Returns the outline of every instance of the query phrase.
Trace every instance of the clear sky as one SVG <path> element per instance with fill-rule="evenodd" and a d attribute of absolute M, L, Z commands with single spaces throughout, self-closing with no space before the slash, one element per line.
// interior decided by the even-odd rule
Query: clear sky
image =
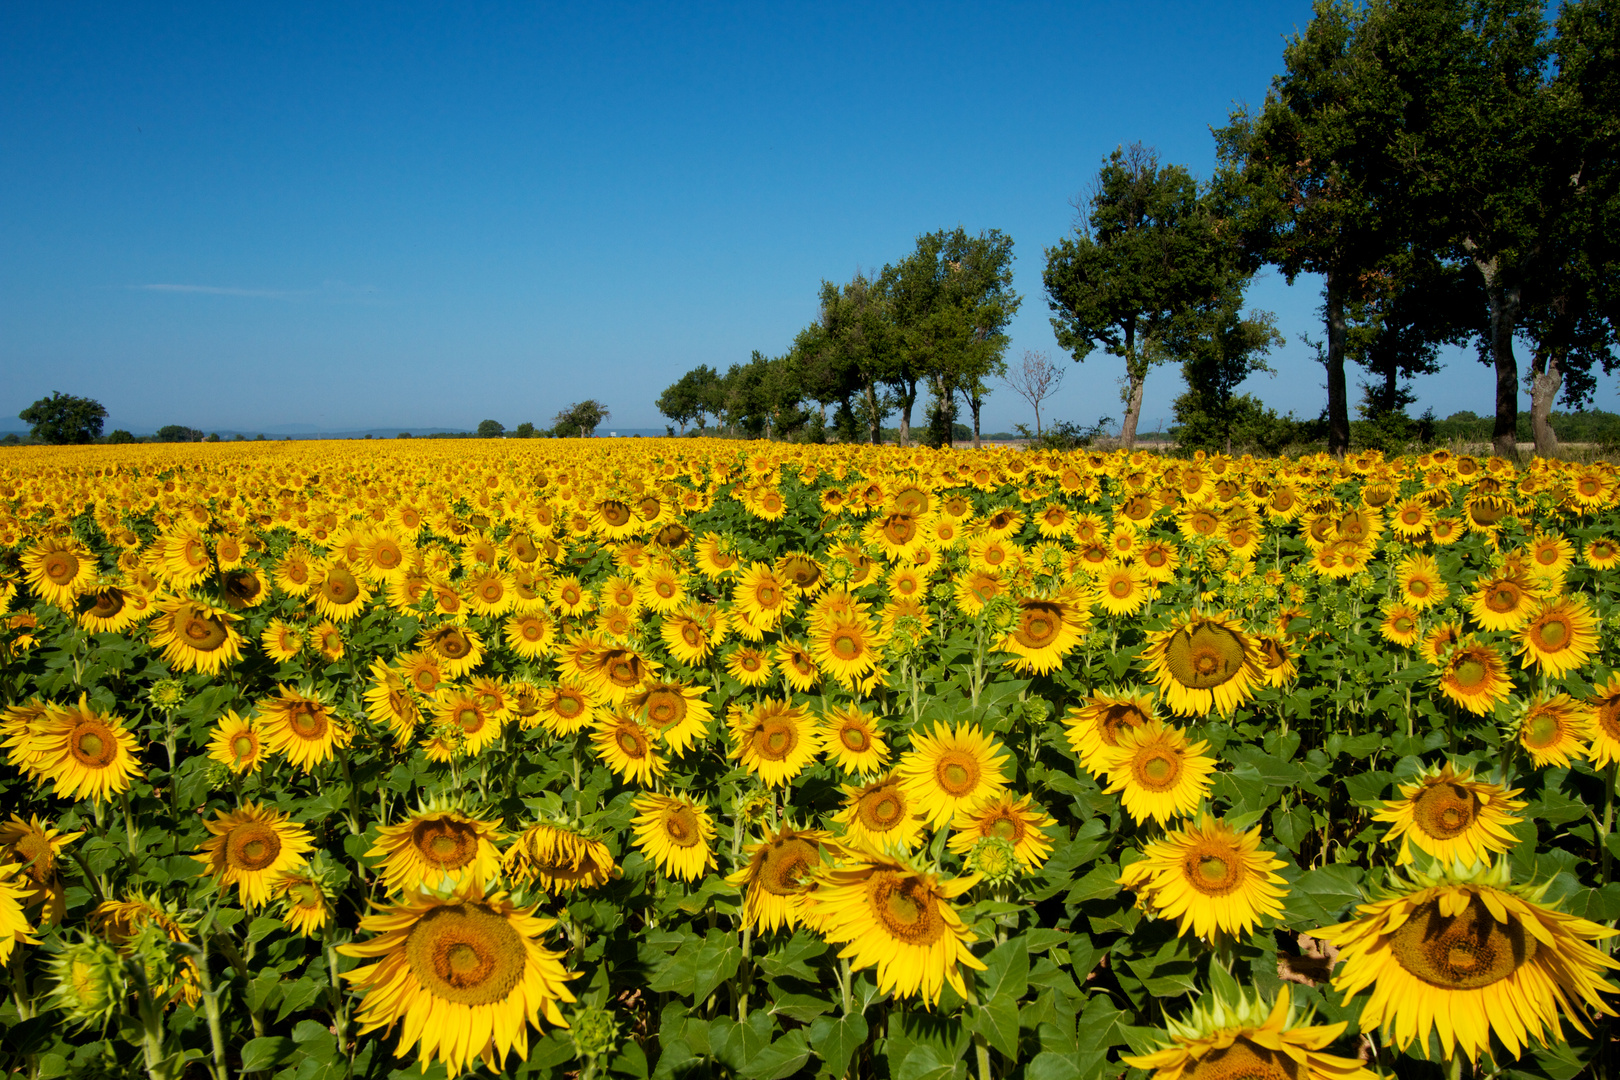
<path fill-rule="evenodd" d="M 1008 356 L 1055 347 L 1040 279 L 1045 249 L 1074 225 L 1073 200 L 1114 146 L 1139 140 L 1206 177 L 1214 164 L 1210 133 L 1237 103 L 1262 101 L 1287 36 L 1309 21 L 1309 0 L 1153 3 L 477 4 L 10 4 L 0 39 L 0 429 L 23 427 L 15 412 L 54 389 L 97 398 L 109 408 L 108 426 L 147 432 L 169 422 L 209 429 L 472 427 L 482 419 L 543 424 L 568 402 L 595 396 L 611 406 L 614 427 L 662 427 L 654 398 L 688 368 L 780 353 L 814 316 L 818 283 L 903 258 L 920 232 L 1000 228 L 1016 240 L 1016 287 L 1024 296 Z M 1318 283 L 1258 280 L 1250 302 L 1277 312 L 1289 343 L 1272 357 L 1279 374 L 1252 386 L 1274 407 L 1314 416 L 1323 405 L 1322 373 L 1301 333 L 1320 338 Z M 1119 360 L 1098 353 L 1072 369 L 1044 418 L 1118 417 Z M 1420 383 L 1421 407 L 1491 411 L 1491 377 L 1470 355 Z M 1143 428 L 1168 423 L 1180 373 L 1160 368 L 1148 382 Z M 990 430 L 1031 419 L 1023 401 L 1002 388 L 985 408 Z M 1615 408 L 1615 381 L 1603 380 L 1596 405 Z"/>

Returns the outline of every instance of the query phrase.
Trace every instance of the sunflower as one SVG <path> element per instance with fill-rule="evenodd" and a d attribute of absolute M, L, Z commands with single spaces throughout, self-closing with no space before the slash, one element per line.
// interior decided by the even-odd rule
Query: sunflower
<path fill-rule="evenodd" d="M 465 755 L 477 756 L 494 743 L 501 735 L 501 723 L 494 711 L 487 707 L 469 687 L 458 685 L 446 685 L 437 692 L 431 702 L 434 725 L 437 729 L 452 731 Z"/>
<path fill-rule="evenodd" d="M 241 658 L 242 638 L 233 625 L 241 616 L 199 601 L 176 596 L 158 604 L 159 613 L 153 624 L 153 644 L 161 648 L 165 662 L 181 670 L 216 674 Z"/>
<path fill-rule="evenodd" d="M 161 932 L 170 942 L 188 946 L 196 924 L 184 917 L 171 903 L 136 892 L 123 900 L 104 900 L 90 913 L 87 930 L 94 936 L 111 944 L 125 960 L 136 959 L 138 940 L 143 929 L 150 926 Z M 201 999 L 200 975 L 191 956 L 182 956 L 177 966 L 162 974 L 165 978 L 155 987 L 166 1004 L 177 999 L 189 1005 L 196 1005 Z M 146 974 L 149 979 L 161 973 L 148 968 Z"/>
<path fill-rule="evenodd" d="M 1096 578 L 1096 590 L 1095 601 L 1107 614 L 1114 616 L 1126 616 L 1133 615 L 1142 609 L 1150 598 L 1147 575 L 1139 563 L 1125 563 L 1111 561 L 1105 564 Z"/>
<path fill-rule="evenodd" d="M 282 920 L 303 938 L 317 936 L 334 918 L 333 904 L 320 877 L 302 869 L 283 871 L 271 880 L 270 888 L 273 896 L 283 902 Z"/>
<path fill-rule="evenodd" d="M 1105 793 L 1120 793 L 1126 810 L 1138 824 L 1151 817 L 1163 826 L 1173 817 L 1191 815 L 1208 793 L 1216 760 L 1203 755 L 1209 744 L 1202 741 L 1189 743 L 1180 730 L 1153 720 L 1135 727 L 1118 729 L 1118 746 L 1106 757 L 1108 784 Z"/>
<path fill-rule="evenodd" d="M 1522 714 L 1513 724 L 1513 734 L 1537 767 L 1552 765 L 1568 768 L 1572 757 L 1586 756 L 1594 720 L 1593 711 L 1590 706 L 1563 693 L 1550 696 L 1541 696 L 1527 703 Z"/>
<path fill-rule="evenodd" d="M 320 559 L 301 543 L 289 547 L 278 561 L 272 574 L 272 579 L 276 588 L 291 596 L 306 597 L 319 581 L 323 580 L 323 569 Z"/>
<path fill-rule="evenodd" d="M 253 773 L 262 765 L 265 755 L 262 739 L 251 719 L 244 719 L 233 710 L 227 710 L 219 719 L 210 736 L 207 756 L 237 774 Z"/>
<path fill-rule="evenodd" d="M 1401 843 L 1396 865 L 1411 863 L 1413 846 L 1445 863 L 1485 861 L 1494 854 L 1504 853 L 1518 841 L 1508 829 L 1524 820 L 1512 812 L 1525 809 L 1527 803 L 1514 798 L 1521 791 L 1476 778 L 1470 768 L 1458 770 L 1450 762 L 1426 768 L 1412 784 L 1401 784 L 1399 800 L 1385 800 L 1373 820 L 1392 823 L 1384 841 Z"/>
<path fill-rule="evenodd" d="M 1520 648 L 1516 651 L 1545 675 L 1559 677 L 1585 664 L 1593 655 L 1599 644 L 1599 620 L 1594 617 L 1586 601 L 1581 597 L 1561 596 L 1542 602 L 1532 613 L 1529 620 L 1519 632 Z"/>
<path fill-rule="evenodd" d="M 940 724 L 932 733 L 913 732 L 912 748 L 901 761 L 897 771 L 918 811 L 935 827 L 947 824 L 962 810 L 970 808 L 987 798 L 999 796 L 1006 788 L 1004 751 L 1000 744 L 985 735 L 978 726 L 964 722 L 953 729 Z"/>
<path fill-rule="evenodd" d="M 769 655 L 761 650 L 746 646 L 737 646 L 727 655 L 725 663 L 728 674 L 746 687 L 757 688 L 765 685 L 773 679 Z"/>
<path fill-rule="evenodd" d="M 1242 833 L 1207 813 L 1145 846 L 1142 859 L 1126 867 L 1118 883 L 1137 893 L 1139 903 L 1163 917 L 1177 919 L 1181 936 L 1191 932 L 1208 941 L 1222 935 L 1234 938 L 1250 934 L 1266 916 L 1282 916 L 1282 900 L 1288 891 L 1285 880 L 1275 872 L 1287 864 L 1262 848 L 1260 828 Z"/>
<path fill-rule="evenodd" d="M 42 537 L 22 554 L 22 566 L 26 580 L 39 597 L 64 610 L 72 610 L 77 596 L 87 588 L 96 577 L 97 565 L 95 557 L 73 538 Z"/>
<path fill-rule="evenodd" d="M 149 564 L 154 573 L 178 588 L 188 588 L 205 582 L 214 572 L 214 561 L 201 531 L 191 527 L 183 527 L 175 531 L 167 531 L 155 539 L 149 551 Z"/>
<path fill-rule="evenodd" d="M 239 902 L 250 908 L 262 906 L 270 899 L 272 879 L 282 872 L 306 864 L 305 854 L 314 846 L 311 834 L 288 815 L 271 807 L 244 801 L 236 812 L 216 811 L 216 819 L 203 822 L 212 835 L 192 858 L 206 866 L 201 876 L 211 876 L 219 887 L 237 886 Z"/>
<path fill-rule="evenodd" d="M 664 872 L 687 881 L 695 880 L 717 865 L 711 846 L 715 831 L 705 806 L 684 797 L 644 793 L 636 796 L 631 804 L 637 815 L 632 820 L 636 846 Z"/>
<path fill-rule="evenodd" d="M 1140 726 L 1154 719 L 1154 697 L 1149 694 L 1121 695 L 1103 695 L 1091 694 L 1084 705 L 1070 709 L 1065 721 L 1069 744 L 1079 757 L 1081 765 L 1095 776 L 1101 778 L 1106 774 L 1110 755 L 1119 745 L 1118 737 L 1121 730 Z"/>
<path fill-rule="evenodd" d="M 993 571 L 969 568 L 967 572 L 957 576 L 953 588 L 954 602 L 959 611 L 970 618 L 977 618 L 990 601 L 1006 592 L 1006 587 L 1000 575 Z"/>
<path fill-rule="evenodd" d="M 92 633 L 120 633 L 136 623 L 150 610 L 149 602 L 144 595 L 128 588 L 110 584 L 92 584 L 89 590 L 79 595 L 70 605 L 77 623 Z"/>
<path fill-rule="evenodd" d="M 308 686 L 300 691 L 278 683 L 278 696 L 261 698 L 255 705 L 262 721 L 259 730 L 268 749 L 284 756 L 298 769 L 307 772 L 331 759 L 338 747 L 348 745 L 353 736 L 352 730 L 335 716 L 319 692 Z"/>
<path fill-rule="evenodd" d="M 1185 1019 L 1165 1021 L 1169 1043 L 1148 1054 L 1122 1055 L 1121 1061 L 1136 1068 L 1156 1070 L 1150 1080 L 1344 1080 L 1378 1080 L 1379 1075 L 1363 1067 L 1359 1061 L 1321 1052 L 1344 1033 L 1346 1022 L 1311 1027 L 1311 1013 L 1299 1016 L 1293 1007 L 1289 987 L 1282 986 L 1273 1005 L 1268 1005 L 1258 994 L 1252 999 L 1240 990 L 1235 1002 L 1217 992 L 1200 999 Z"/>
<path fill-rule="evenodd" d="M 133 780 L 145 776 L 136 759 L 137 742 L 120 717 L 98 712 L 89 705 L 87 695 L 82 693 L 77 706 L 54 706 L 47 709 L 31 729 L 25 749 L 44 781 L 53 783 L 55 796 L 100 802 L 112 794 L 125 793 Z"/>
<path fill-rule="evenodd" d="M 603 698 L 616 705 L 621 704 L 640 690 L 646 682 L 656 676 L 659 665 L 651 659 L 642 655 L 635 649 L 609 644 L 592 652 L 585 674 L 588 684 Z"/>
<path fill-rule="evenodd" d="M 342 622 L 350 620 L 362 613 L 372 594 L 363 576 L 357 574 L 342 562 L 325 565 L 312 591 L 314 606 L 321 617 Z"/>
<path fill-rule="evenodd" d="M 763 633 L 776 627 L 787 613 L 791 603 L 790 592 L 767 564 L 755 562 L 740 575 L 733 590 L 732 601 L 737 629 L 754 641 L 761 640 Z"/>
<path fill-rule="evenodd" d="M 813 762 L 820 747 L 812 718 L 805 711 L 788 700 L 767 697 L 750 707 L 733 706 L 727 722 L 734 746 L 730 755 L 767 785 L 773 787 L 786 785 Z"/>
<path fill-rule="evenodd" d="M 1607 570 L 1620 563 L 1620 543 L 1609 537 L 1597 537 L 1587 543 L 1582 553 L 1587 565 L 1596 570 Z"/>
<path fill-rule="evenodd" d="M 846 839 L 855 846 L 870 851 L 911 851 L 917 846 L 928 820 L 919 813 L 915 799 L 907 793 L 898 774 L 892 772 L 883 777 L 859 787 L 841 786 L 845 801 L 844 808 L 832 816 L 833 820 L 844 826 Z"/>
<path fill-rule="evenodd" d="M 649 786 L 667 769 L 667 760 L 657 752 L 657 730 L 619 712 L 608 712 L 597 720 L 592 738 L 597 754 L 610 769 L 624 781 Z"/>
<path fill-rule="evenodd" d="M 550 733 L 560 737 L 574 734 L 595 723 L 599 703 L 594 694 L 588 690 L 568 682 L 560 682 L 542 690 L 539 703 L 539 723 Z"/>
<path fill-rule="evenodd" d="M 679 680 L 650 682 L 637 694 L 628 699 L 628 705 L 637 714 L 643 717 L 647 726 L 656 731 L 660 740 L 674 753 L 679 755 L 705 739 L 712 716 L 711 707 L 705 699 L 706 687 L 690 686 Z"/>
<path fill-rule="evenodd" d="M 726 619 L 712 604 L 689 604 L 661 620 L 659 629 L 660 635 L 673 658 L 680 663 L 692 666 L 700 665 L 706 660 L 725 633 Z"/>
<path fill-rule="evenodd" d="M 450 678 L 459 678 L 478 668 L 484 657 L 483 642 L 478 633 L 469 627 L 453 622 L 445 622 L 425 631 L 419 640 L 420 647 L 434 654 L 444 675 Z"/>
<path fill-rule="evenodd" d="M 920 997 L 928 1005 L 936 1004 L 946 983 L 964 998 L 968 994 L 961 968 L 984 970 L 986 966 L 969 952 L 968 945 L 977 939 L 949 902 L 978 883 L 977 875 L 942 882 L 934 875 L 916 869 L 904 860 L 889 855 L 863 854 L 820 875 L 815 901 L 816 921 L 823 936 L 831 943 L 844 945 L 838 958 L 850 960 L 852 971 L 875 966 L 880 992 L 892 992 L 898 997 Z"/>
<path fill-rule="evenodd" d="M 1173 581 L 1180 566 L 1179 553 L 1175 545 L 1168 540 L 1156 539 L 1145 542 L 1138 551 L 1137 559 L 1149 582 L 1161 584 Z"/>
<path fill-rule="evenodd" d="M 1449 594 L 1449 589 L 1442 577 L 1436 561 L 1429 555 L 1412 555 L 1404 558 L 1397 564 L 1395 575 L 1400 590 L 1402 602 L 1420 611 L 1444 602 Z"/>
<path fill-rule="evenodd" d="M 1508 698 L 1512 684 L 1506 673 L 1506 666 L 1500 654 L 1493 645 L 1465 636 L 1458 641 L 1440 661 L 1439 688 L 1445 696 L 1473 714 L 1484 715 L 1493 711 L 1496 705 Z"/>
<path fill-rule="evenodd" d="M 464 887 L 482 888 L 498 879 L 502 860 L 496 844 L 504 838 L 500 819 L 487 820 L 448 807 L 428 804 L 397 824 L 381 827 L 374 845 L 365 853 L 367 858 L 383 859 L 380 873 L 387 891 L 410 894 L 422 888 L 433 891 Z"/>
<path fill-rule="evenodd" d="M 1044 830 L 1056 824 L 1029 795 L 1018 797 L 1006 792 L 983 800 L 970 809 L 959 810 L 951 824 L 953 832 L 948 844 L 950 851 L 967 856 L 981 840 L 988 838 L 1004 841 L 1012 846 L 1013 855 L 1026 871 L 1033 873 L 1039 870 L 1051 853 L 1052 843 Z"/>
<path fill-rule="evenodd" d="M 1384 616 L 1379 625 L 1379 633 L 1387 641 L 1405 647 L 1409 647 L 1416 643 L 1421 635 L 1418 611 L 1410 605 L 1403 603 L 1391 603 L 1384 608 Z"/>
<path fill-rule="evenodd" d="M 1000 649 L 1015 654 L 1006 664 L 1020 673 L 1048 674 L 1061 667 L 1064 657 L 1079 643 L 1081 635 L 1089 626 L 1089 616 L 1084 607 L 1079 589 L 1070 588 L 1048 598 L 1021 598 L 1017 600 L 1016 623 L 1000 642 Z"/>
<path fill-rule="evenodd" d="M 638 601 L 652 611 L 661 614 L 672 612 L 688 601 L 688 594 L 678 569 L 667 563 L 654 563 L 643 572 L 637 594 Z"/>
<path fill-rule="evenodd" d="M 1606 682 L 1597 684 L 1594 688 L 1594 694 L 1586 701 L 1592 712 L 1590 762 L 1596 769 L 1620 760 L 1620 671 L 1611 674 Z"/>
<path fill-rule="evenodd" d="M 555 1028 L 568 1027 L 557 1004 L 575 1001 L 565 984 L 575 976 L 564 969 L 561 954 L 546 951 L 539 939 L 556 921 L 535 916 L 535 906 L 516 907 L 505 894 L 469 887 L 446 899 L 423 895 L 406 898 L 361 918 L 360 929 L 377 935 L 370 940 L 338 946 L 341 954 L 377 961 L 341 975 L 365 995 L 357 1013 L 360 1036 L 404 1021 L 396 1056 L 404 1057 L 414 1043 L 423 1073 L 434 1058 L 443 1061 L 452 1078 L 481 1061 L 494 1073 L 502 1073 L 509 1052 L 527 1058 L 530 1026 L 541 1031 L 540 1015 Z"/>
<path fill-rule="evenodd" d="M 505 871 L 511 880 L 524 884 L 535 883 L 548 892 L 555 894 L 572 890 L 597 888 L 622 875 L 607 846 L 569 826 L 556 823 L 539 823 L 525 830 L 502 856 Z"/>
<path fill-rule="evenodd" d="M 800 692 L 809 692 L 818 684 L 821 674 L 815 658 L 805 646 L 790 639 L 784 639 L 778 643 L 776 650 L 777 668 L 792 690 Z"/>
<path fill-rule="evenodd" d="M 890 749 L 878 729 L 877 719 L 856 704 L 845 707 L 831 707 L 822 718 L 818 728 L 822 750 L 831 761 L 847 772 L 865 775 L 881 771 L 889 760 Z"/>
<path fill-rule="evenodd" d="M 260 637 L 261 646 L 268 657 L 278 663 L 293 660 L 304 650 L 305 638 L 302 630 L 278 618 L 270 620 Z"/>
<path fill-rule="evenodd" d="M 426 696 L 434 694 L 447 676 L 443 662 L 435 651 L 417 650 L 398 656 L 398 670 L 414 692 Z"/>
<path fill-rule="evenodd" d="M 1253 641 L 1235 623 L 1228 612 L 1216 617 L 1192 613 L 1178 616 L 1169 628 L 1150 633 L 1143 659 L 1158 685 L 1161 697 L 1175 715 L 1207 715 L 1213 710 L 1225 715 L 1251 699 L 1259 676 L 1259 658 Z"/>
<path fill-rule="evenodd" d="M 329 664 L 335 663 L 345 655 L 346 650 L 341 629 L 329 619 L 324 619 L 309 630 L 309 642 L 320 656 Z"/>
<path fill-rule="evenodd" d="M 13 882 L 24 890 L 20 900 L 24 908 L 45 904 L 41 919 L 42 923 L 62 923 L 66 913 L 64 884 L 59 869 L 63 848 L 85 834 L 81 832 L 62 833 L 36 816 L 26 820 L 14 814 L 8 822 L 0 823 L 0 864 L 14 864 L 19 868 Z"/>
<path fill-rule="evenodd" d="M 851 615 L 832 619 L 812 629 L 809 642 L 810 651 L 816 663 L 848 690 L 870 674 L 878 663 L 883 642 L 879 634 L 864 615 Z"/>
<path fill-rule="evenodd" d="M 1348 997 L 1371 989 L 1360 1017 L 1363 1030 L 1377 1027 L 1402 1050 L 1436 1030 L 1447 1058 L 1460 1051 L 1474 1062 L 1489 1049 L 1492 1032 L 1515 1058 L 1535 1039 L 1544 1046 L 1561 1036 L 1560 1013 L 1586 1036 L 1589 1014 L 1616 1015 L 1599 995 L 1620 990 L 1602 978 L 1602 970 L 1620 965 L 1589 943 L 1614 935 L 1615 931 L 1542 905 L 1546 888 L 1513 888 L 1506 859 L 1491 866 L 1454 867 L 1404 880 L 1392 875 L 1391 886 L 1381 898 L 1358 906 L 1358 919 L 1314 931 L 1315 936 L 1339 947 L 1341 966 L 1332 986 Z"/>
<path fill-rule="evenodd" d="M 1519 573 L 1510 571 L 1491 578 L 1481 578 L 1476 584 L 1474 595 L 1469 602 L 1469 610 L 1475 620 L 1483 629 L 1493 631 L 1515 631 L 1531 617 L 1531 610 L 1537 597 L 1529 581 Z"/>
<path fill-rule="evenodd" d="M 716 581 L 738 570 L 739 561 L 733 550 L 734 543 L 730 538 L 711 532 L 701 537 L 696 546 L 696 561 L 699 572 L 712 581 Z"/>
<path fill-rule="evenodd" d="M 785 824 L 775 832 L 743 850 L 748 863 L 725 879 L 727 883 L 745 890 L 743 913 L 745 925 L 764 931 L 792 930 L 802 923 L 802 899 L 812 875 L 827 858 L 837 859 L 846 853 L 825 830 L 797 830 Z"/>

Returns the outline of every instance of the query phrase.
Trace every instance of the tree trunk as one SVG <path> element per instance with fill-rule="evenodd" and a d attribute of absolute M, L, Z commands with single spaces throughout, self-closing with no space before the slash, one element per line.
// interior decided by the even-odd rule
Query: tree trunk
<path fill-rule="evenodd" d="M 1559 354 L 1553 353 L 1534 360 L 1531 390 L 1531 424 L 1535 446 L 1534 453 L 1540 457 L 1553 457 L 1558 447 L 1558 439 L 1550 423 L 1550 414 L 1552 406 L 1563 380 Z"/>
<path fill-rule="evenodd" d="M 980 416 L 982 405 L 982 398 L 977 395 L 970 397 L 970 407 L 973 423 L 973 449 L 982 449 L 980 422 Z"/>
<path fill-rule="evenodd" d="M 1127 322 L 1125 329 L 1127 380 L 1127 391 L 1125 397 L 1125 411 L 1120 435 L 1121 447 L 1127 451 L 1134 450 L 1146 373 L 1145 365 L 1139 365 L 1136 353 L 1134 322 Z M 1039 430 L 1038 415 L 1036 424 Z"/>
<path fill-rule="evenodd" d="M 1489 350 L 1495 367 L 1496 383 L 1492 454 L 1497 457 L 1514 458 L 1517 454 L 1517 409 L 1518 375 L 1512 340 L 1520 307 L 1520 288 L 1503 282 L 1499 258 L 1484 259 L 1472 241 L 1464 240 L 1484 281 L 1489 315 Z"/>
<path fill-rule="evenodd" d="M 1041 436 L 1041 423 L 1039 409 L 1039 403 L 1037 400 L 1034 404 L 1034 410 L 1036 422 L 1036 436 L 1038 440 Z"/>
<path fill-rule="evenodd" d="M 910 441 L 911 415 L 916 396 L 916 380 L 907 380 L 902 382 L 901 400 L 900 402 L 901 410 L 898 441 L 901 447 L 909 446 Z"/>
<path fill-rule="evenodd" d="M 1350 433 L 1345 369 L 1344 365 L 1347 330 L 1344 290 L 1334 270 L 1329 270 L 1326 275 L 1325 299 L 1327 340 L 1324 361 L 1327 375 L 1328 449 L 1333 456 L 1341 458 L 1347 453 L 1350 443 Z"/>
<path fill-rule="evenodd" d="M 867 382 L 864 388 L 869 414 L 868 424 L 869 428 L 869 441 L 871 445 L 877 445 L 881 440 L 880 422 L 876 384 L 872 382 Z"/>

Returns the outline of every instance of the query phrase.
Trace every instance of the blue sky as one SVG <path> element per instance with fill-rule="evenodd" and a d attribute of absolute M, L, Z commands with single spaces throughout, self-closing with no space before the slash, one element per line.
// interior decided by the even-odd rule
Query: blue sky
<path fill-rule="evenodd" d="M 1237 103 L 1262 101 L 1286 36 L 1309 21 L 1308 1 L 1239 3 L 550 5 L 525 4 L 11 5 L 0 44 L 0 423 L 52 389 L 95 397 L 109 408 L 109 425 L 143 432 L 170 422 L 217 429 L 391 427 L 542 423 L 571 401 L 597 396 L 613 409 L 613 427 L 662 427 L 652 400 L 687 368 L 782 352 L 814 314 L 818 283 L 903 258 L 920 232 L 998 228 L 1015 238 L 1021 308 L 1008 356 L 1055 347 L 1040 281 L 1044 249 L 1073 226 L 1072 200 L 1115 146 L 1140 140 L 1203 176 L 1214 166 L 1210 132 Z M 1276 407 L 1314 416 L 1323 402 L 1322 373 L 1300 335 L 1320 336 L 1317 283 L 1260 279 L 1249 299 L 1277 313 L 1289 343 L 1272 357 L 1279 374 L 1252 387 Z M 1118 360 L 1097 354 L 1071 370 L 1045 418 L 1118 417 Z M 1464 355 L 1418 389 L 1439 413 L 1492 408 L 1488 370 Z M 1168 422 L 1180 374 L 1159 368 L 1147 384 L 1144 429 Z M 1030 419 L 1027 405 L 1004 388 L 985 408 L 991 430 Z M 1596 405 L 1615 408 L 1615 382 L 1604 379 Z"/>

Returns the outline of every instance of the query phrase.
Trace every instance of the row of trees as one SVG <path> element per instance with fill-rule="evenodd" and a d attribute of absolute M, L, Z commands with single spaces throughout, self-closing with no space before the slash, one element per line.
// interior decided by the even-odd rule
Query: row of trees
<path fill-rule="evenodd" d="M 604 404 L 594 398 L 570 405 L 556 414 L 550 429 L 540 429 L 530 422 L 522 422 L 509 432 L 498 420 L 486 419 L 479 424 L 476 431 L 477 437 L 490 438 L 500 437 L 533 438 L 566 437 L 592 437 L 596 428 L 610 418 L 610 412 Z"/>

